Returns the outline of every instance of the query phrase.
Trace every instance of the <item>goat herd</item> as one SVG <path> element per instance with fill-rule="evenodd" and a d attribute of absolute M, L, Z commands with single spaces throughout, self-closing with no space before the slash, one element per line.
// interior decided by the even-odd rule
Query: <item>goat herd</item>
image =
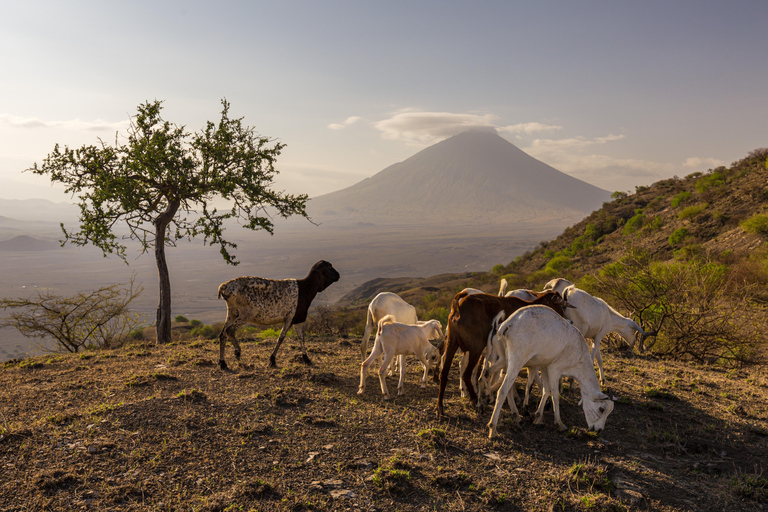
<path fill-rule="evenodd" d="M 582 406 L 590 429 L 602 430 L 614 405 L 610 397 L 602 393 L 600 385 L 605 380 L 599 343 L 607 333 L 617 332 L 632 348 L 638 335 L 642 352 L 645 338 L 657 333 L 646 332 L 634 321 L 621 315 L 603 301 L 577 288 L 570 281 L 560 278 L 549 281 L 542 292 L 523 290 L 506 291 L 507 284 L 504 279 L 498 296 L 467 287 L 453 298 L 447 324 L 445 339 L 438 350 L 429 340 L 443 338 L 441 324 L 438 320 L 418 321 L 415 308 L 393 293 L 379 293 L 369 304 L 365 330 L 360 347 L 362 358 L 358 395 L 364 393 L 368 368 L 377 358 L 382 360 L 378 373 L 384 399 L 390 398 L 385 376 L 392 362 L 401 369 L 397 393 L 402 396 L 405 373 L 405 356 L 414 355 L 424 367 L 421 388 L 425 387 L 430 369 L 434 369 L 434 380 L 439 380 L 438 413 L 444 415 L 443 399 L 453 358 L 457 350 L 462 351 L 460 387 L 462 397 L 467 396 L 480 408 L 496 395 L 489 437 L 494 438 L 501 409 L 506 400 L 519 423 L 514 382 L 523 366 L 529 370 L 524 402 L 527 406 L 533 381 L 539 382 L 542 394 L 534 422 L 541 425 L 547 398 L 552 397 L 555 421 L 560 430 L 565 430 L 559 411 L 559 381 L 561 376 L 573 377 L 580 384 Z M 282 329 L 270 359 L 270 366 L 274 367 L 276 354 L 289 328 L 295 326 L 305 363 L 310 364 L 300 324 L 306 320 L 308 309 L 315 295 L 340 279 L 339 273 L 327 261 L 318 261 L 304 279 L 273 280 L 256 277 L 241 277 L 225 282 L 219 287 L 218 295 L 227 302 L 227 317 L 220 335 L 220 369 L 227 369 L 224 356 L 227 339 L 233 344 L 236 359 L 240 361 L 241 349 L 234 335 L 237 328 L 247 323 L 261 325 L 282 324 Z M 366 359 L 368 341 L 375 327 L 376 335 L 372 351 Z M 598 383 L 593 361 L 597 362 L 600 378 Z M 585 338 L 593 339 L 591 350 Z"/>

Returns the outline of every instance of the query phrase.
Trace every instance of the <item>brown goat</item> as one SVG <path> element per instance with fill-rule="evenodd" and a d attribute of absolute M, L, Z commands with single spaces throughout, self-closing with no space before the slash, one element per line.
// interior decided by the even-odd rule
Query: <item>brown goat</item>
<path fill-rule="evenodd" d="M 471 376 L 480 357 L 487 344 L 488 336 L 492 327 L 493 319 L 500 311 L 504 311 L 507 317 L 522 307 L 534 304 L 547 305 L 564 317 L 564 309 L 569 305 L 558 292 L 550 291 L 531 301 L 527 301 L 516 297 L 501 297 L 496 295 L 459 293 L 453 299 L 446 329 L 446 340 L 444 344 L 438 401 L 438 415 L 444 415 L 443 399 L 453 358 L 458 349 L 468 353 L 468 364 L 462 376 L 472 403 L 477 403 L 477 396 L 471 381 Z"/>

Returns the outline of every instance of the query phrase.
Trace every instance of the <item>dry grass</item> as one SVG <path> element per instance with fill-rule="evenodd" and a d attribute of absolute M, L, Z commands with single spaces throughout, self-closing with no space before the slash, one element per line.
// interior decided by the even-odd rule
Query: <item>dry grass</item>
<path fill-rule="evenodd" d="M 561 403 L 563 419 L 572 428 L 560 434 L 552 423 L 552 412 L 545 414 L 546 427 L 534 427 L 528 417 L 515 427 L 504 410 L 498 440 L 487 440 L 489 409 L 480 418 L 458 394 L 455 369 L 448 390 L 447 419 L 436 418 L 434 383 L 422 391 L 417 384 L 420 368 L 410 367 L 404 396 L 383 402 L 374 375 L 363 397 L 356 396 L 359 373 L 359 348 L 348 339 L 328 337 L 308 341 L 314 366 L 305 368 L 293 343 L 287 341 L 278 357 L 279 370 L 266 368 L 274 339 L 243 344 L 244 367 L 228 373 L 217 369 L 218 346 L 211 342 L 190 341 L 168 346 L 136 345 L 86 358 L 50 356 L 6 364 L 0 372 L 0 510 L 664 510 L 763 510 L 768 501 L 762 464 L 768 449 L 768 380 L 765 373 L 717 370 L 644 358 L 606 349 L 606 372 L 617 405 L 601 435 L 587 432 L 577 393 L 566 393 Z"/>

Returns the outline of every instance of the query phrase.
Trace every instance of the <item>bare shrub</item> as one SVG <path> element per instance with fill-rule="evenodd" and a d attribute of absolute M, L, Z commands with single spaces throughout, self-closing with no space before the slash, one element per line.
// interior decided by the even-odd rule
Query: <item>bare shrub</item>
<path fill-rule="evenodd" d="M 70 352 L 76 353 L 85 348 L 113 348 L 121 345 L 141 323 L 141 317 L 129 310 L 129 305 L 144 290 L 140 285 L 136 285 L 132 276 L 130 283 L 114 284 L 89 292 L 82 292 L 70 297 L 64 297 L 48 293 L 38 293 L 36 297 L 12 299 L 0 299 L 0 308 L 14 311 L 9 317 L 0 321 L 0 327 L 14 327 L 26 337 L 55 340 L 58 346 Z"/>
<path fill-rule="evenodd" d="M 756 284 L 742 282 L 737 285 L 735 276 L 723 265 L 707 261 L 695 260 L 666 263 L 653 261 L 648 254 L 633 252 L 625 258 L 605 267 L 595 278 L 584 281 L 595 294 L 609 297 L 622 308 L 636 314 L 640 322 L 659 331 L 658 337 L 649 339 L 647 347 L 658 355 L 681 359 L 692 359 L 701 363 L 713 363 L 723 365 L 742 365 L 762 362 L 760 354 L 767 341 L 761 327 L 765 312 L 751 299 Z"/>

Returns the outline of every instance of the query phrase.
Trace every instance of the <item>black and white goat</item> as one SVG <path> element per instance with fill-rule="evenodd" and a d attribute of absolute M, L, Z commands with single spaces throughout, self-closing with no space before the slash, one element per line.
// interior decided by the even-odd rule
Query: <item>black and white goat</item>
<path fill-rule="evenodd" d="M 276 345 L 270 357 L 270 367 L 276 367 L 276 355 L 290 327 L 296 325 L 296 331 L 299 336 L 303 359 L 306 364 L 312 364 L 305 351 L 303 331 L 300 326 L 306 319 L 309 308 L 315 296 L 339 280 L 340 275 L 329 262 L 322 260 L 313 265 L 306 278 L 277 280 L 248 276 L 232 279 L 220 285 L 218 289 L 218 297 L 225 299 L 227 306 L 227 318 L 219 336 L 220 346 L 219 364 L 221 369 L 228 369 L 224 358 L 226 342 L 229 339 L 234 347 L 236 360 L 240 361 L 241 349 L 235 335 L 237 328 L 248 323 L 258 325 L 267 325 L 282 324 L 282 328 Z"/>

